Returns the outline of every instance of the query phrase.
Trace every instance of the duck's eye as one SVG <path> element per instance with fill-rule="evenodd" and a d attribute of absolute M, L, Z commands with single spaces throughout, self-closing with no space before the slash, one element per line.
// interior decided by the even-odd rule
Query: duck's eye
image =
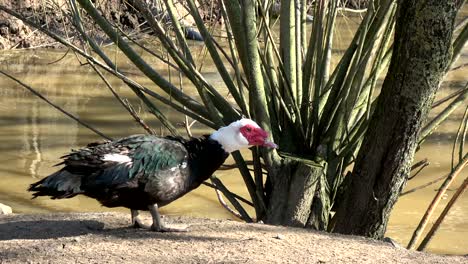
<path fill-rule="evenodd" d="M 253 130 L 249 127 L 247 127 L 246 130 L 247 132 L 251 132 Z"/>

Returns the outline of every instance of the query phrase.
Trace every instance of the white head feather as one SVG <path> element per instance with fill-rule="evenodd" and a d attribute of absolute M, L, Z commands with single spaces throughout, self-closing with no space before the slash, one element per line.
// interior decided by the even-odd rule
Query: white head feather
<path fill-rule="evenodd" d="M 252 146 L 248 139 L 241 133 L 240 129 L 245 126 L 249 125 L 264 132 L 266 134 L 260 127 L 257 123 L 249 119 L 242 119 L 237 121 L 236 121 L 225 127 L 223 127 L 218 130 L 211 135 L 210 138 L 219 142 L 222 146 L 225 151 L 229 153 L 245 148 Z M 267 146 L 272 147 L 272 144 Z"/>

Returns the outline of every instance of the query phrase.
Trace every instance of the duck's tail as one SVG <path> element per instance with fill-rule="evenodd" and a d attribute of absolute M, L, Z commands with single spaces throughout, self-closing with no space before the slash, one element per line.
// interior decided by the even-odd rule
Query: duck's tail
<path fill-rule="evenodd" d="M 78 194 L 82 193 L 81 186 L 82 175 L 73 174 L 64 169 L 62 169 L 39 181 L 30 185 L 27 191 L 33 192 L 33 199 L 39 196 L 49 196 L 54 199 L 70 198 Z"/>

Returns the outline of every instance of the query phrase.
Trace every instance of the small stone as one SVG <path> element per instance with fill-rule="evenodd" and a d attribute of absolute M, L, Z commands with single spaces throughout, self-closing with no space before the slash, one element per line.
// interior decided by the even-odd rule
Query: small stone
<path fill-rule="evenodd" d="M 389 237 L 384 237 L 383 241 L 389 243 L 396 248 L 398 248 L 403 249 L 404 247 L 399 244 L 393 239 Z"/>
<path fill-rule="evenodd" d="M 5 215 L 12 214 L 12 208 L 9 206 L 5 205 L 1 203 L 0 204 L 0 215 Z"/>
<path fill-rule="evenodd" d="M 18 19 L 14 19 L 16 20 L 11 21 L 10 26 L 10 32 L 13 34 L 18 34 L 24 26 L 24 23 L 20 20 Z"/>
<path fill-rule="evenodd" d="M 273 238 L 281 240 L 285 239 L 284 235 L 278 234 Z"/>

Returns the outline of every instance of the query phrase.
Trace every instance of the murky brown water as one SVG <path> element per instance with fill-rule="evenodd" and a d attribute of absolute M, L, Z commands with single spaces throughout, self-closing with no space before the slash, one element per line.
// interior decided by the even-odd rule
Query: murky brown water
<path fill-rule="evenodd" d="M 2 152 L 0 159 L 0 203 L 9 204 L 16 213 L 40 213 L 54 211 L 83 211 L 126 210 L 104 208 L 93 200 L 83 197 L 77 197 L 67 200 L 54 201 L 47 199 L 30 200 L 30 194 L 26 192 L 27 185 L 53 172 L 59 157 L 71 149 L 80 147 L 91 141 L 101 139 L 97 135 L 68 118 L 42 101 L 14 82 L 1 76 L 0 81 L 0 148 Z M 142 129 L 134 123 L 127 113 L 115 100 L 102 82 L 88 67 L 80 66 L 73 55 L 69 55 L 57 63 L 49 64 L 64 55 L 64 51 L 43 50 L 2 52 L 0 68 L 40 91 L 51 100 L 108 135 L 115 138 L 137 133 L 145 133 Z M 438 130 L 417 154 L 416 161 L 427 157 L 431 164 L 423 173 L 409 183 L 406 190 L 448 173 L 450 165 L 451 144 L 462 114 L 460 109 L 447 121 Z M 433 186 L 402 197 L 398 202 L 393 212 L 388 228 L 387 234 L 405 246 L 432 198 L 438 185 Z M 468 254 L 468 224 L 467 220 L 468 204 L 468 195 L 464 195 L 455 205 L 431 243 L 428 250 L 434 252 L 460 254 Z M 219 218 L 231 218 L 230 214 L 219 205 L 214 191 L 207 187 L 202 187 L 162 209 L 164 214 L 184 215 Z M 464 68 L 449 73 L 440 93 L 438 99 L 463 85 L 467 80 L 468 69 Z M 241 178 L 235 170 L 218 172 L 217 174 L 232 191 L 248 198 Z M 344 40 L 335 41 L 338 49 L 345 48 L 345 43 L 355 28 L 355 22 L 342 20 L 340 37 Z M 450 188 L 450 191 L 436 212 L 437 216 L 466 175 L 466 169 Z M 205 76 L 216 85 L 222 85 L 213 66 L 209 65 L 204 68 Z M 128 88 L 119 81 L 111 78 L 112 83 L 123 97 L 135 98 Z M 150 114 L 142 112 L 142 117 L 146 119 L 151 126 L 157 128 L 158 124 Z M 173 121 L 181 122 L 184 118 L 163 107 Z M 468 55 L 466 51 L 458 63 L 468 63 Z M 142 77 L 133 76 L 142 83 L 154 87 Z M 119 66 L 125 69 L 125 61 L 117 55 Z M 194 132 L 199 134 L 205 132 L 204 128 L 195 126 Z M 156 66 L 161 71 L 167 74 L 167 70 L 162 66 Z M 134 106 L 140 106 L 138 100 L 133 99 Z"/>

